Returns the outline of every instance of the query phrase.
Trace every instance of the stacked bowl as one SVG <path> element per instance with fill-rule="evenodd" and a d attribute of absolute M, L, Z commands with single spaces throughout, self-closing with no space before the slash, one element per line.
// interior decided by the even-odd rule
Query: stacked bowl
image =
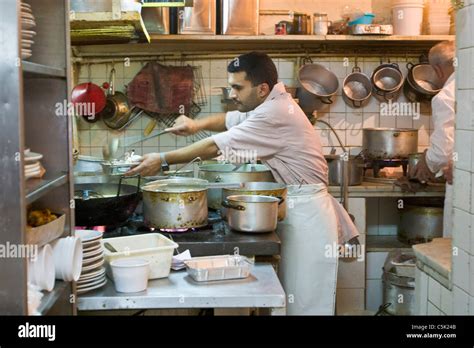
<path fill-rule="evenodd" d="M 95 289 L 103 287 L 107 283 L 105 267 L 103 267 L 104 261 L 104 251 L 102 245 L 102 233 L 94 230 L 76 230 L 76 234 L 81 240 L 83 251 L 83 257 L 81 274 L 77 282 L 77 293 L 82 294 Z"/>

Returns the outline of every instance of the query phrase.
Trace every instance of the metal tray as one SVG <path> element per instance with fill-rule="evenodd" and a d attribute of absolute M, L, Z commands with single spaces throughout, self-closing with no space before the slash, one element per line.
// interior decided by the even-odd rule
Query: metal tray
<path fill-rule="evenodd" d="M 245 257 L 240 255 L 225 255 L 221 256 L 201 257 L 193 258 L 184 262 L 188 273 L 196 282 L 204 282 L 221 280 L 238 279 L 247 278 L 250 274 L 251 269 L 253 265 L 252 261 Z"/>

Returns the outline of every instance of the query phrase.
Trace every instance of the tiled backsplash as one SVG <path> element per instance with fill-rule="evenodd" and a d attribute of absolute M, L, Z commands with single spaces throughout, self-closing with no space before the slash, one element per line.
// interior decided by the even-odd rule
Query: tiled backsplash
<path fill-rule="evenodd" d="M 358 152 L 362 143 L 362 129 L 369 127 L 384 127 L 415 128 L 419 129 L 419 150 L 423 151 L 429 144 L 429 137 L 433 127 L 431 123 L 431 111 L 429 106 L 421 105 L 421 114 L 418 120 L 410 116 L 380 116 L 380 104 L 373 96 L 368 105 L 359 109 L 353 109 L 346 105 L 341 96 L 343 79 L 350 73 L 355 61 L 349 55 L 349 59 L 342 57 L 312 57 L 314 63 L 322 64 L 334 72 L 339 79 L 340 85 L 333 103 L 318 113 L 318 117 L 329 122 L 346 146 L 352 149 L 352 153 Z M 102 147 L 110 137 L 118 137 L 122 139 L 142 135 L 150 119 L 144 115 L 123 132 L 119 132 L 108 129 L 102 121 L 90 124 L 81 119 L 78 124 L 80 145 L 80 151 L 82 155 L 102 156 Z M 170 65 L 187 64 L 201 67 L 203 75 L 205 92 L 207 96 L 208 102 L 198 117 L 206 117 L 210 115 L 225 112 L 225 107 L 221 102 L 221 91 L 215 87 L 227 86 L 227 72 L 226 67 L 230 60 L 220 59 L 221 60 L 179 61 L 165 62 Z M 137 153 L 141 154 L 150 152 L 167 151 L 181 147 L 193 142 L 195 138 L 191 137 L 185 138 L 172 135 L 164 135 L 133 146 Z M 78 83 L 91 81 L 100 85 L 108 79 L 112 64 L 92 64 L 88 70 L 87 65 L 81 65 L 76 73 L 78 77 Z M 289 86 L 297 86 L 298 58 L 280 59 L 274 59 L 278 69 L 280 80 Z M 117 72 L 116 79 L 117 89 L 123 91 L 125 87 L 139 71 L 145 62 L 132 62 L 126 66 L 118 62 L 113 65 Z M 338 153 L 342 151 L 335 138 L 325 125 L 317 124 L 315 127 L 324 147 L 325 154 L 329 153 L 334 145 Z M 369 76 L 380 63 L 380 58 L 374 57 L 358 57 L 358 66 Z M 388 57 L 393 62 L 397 62 L 405 76 L 407 71 L 406 62 L 417 62 L 418 57 Z M 402 93 L 397 102 L 403 102 L 407 101 Z"/>

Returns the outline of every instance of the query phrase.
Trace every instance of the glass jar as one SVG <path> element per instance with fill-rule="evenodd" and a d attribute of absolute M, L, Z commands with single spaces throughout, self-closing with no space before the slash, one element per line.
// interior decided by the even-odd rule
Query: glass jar
<path fill-rule="evenodd" d="M 313 30 L 314 35 L 327 35 L 328 31 L 329 25 L 328 15 L 325 13 L 315 13 L 313 14 L 314 32 Z"/>

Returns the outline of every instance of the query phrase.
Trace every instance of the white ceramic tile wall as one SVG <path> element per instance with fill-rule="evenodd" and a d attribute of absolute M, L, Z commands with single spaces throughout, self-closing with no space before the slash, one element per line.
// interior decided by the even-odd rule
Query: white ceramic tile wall
<path fill-rule="evenodd" d="M 320 117 L 328 121 L 336 130 L 345 146 L 349 147 L 355 153 L 359 152 L 362 144 L 362 128 L 367 127 L 390 126 L 419 128 L 420 151 L 429 145 L 429 138 L 431 130 L 430 119 L 430 110 L 424 110 L 420 119 L 414 121 L 406 116 L 380 117 L 379 112 L 380 104 L 374 97 L 364 109 L 351 109 L 343 102 L 340 87 L 333 104 L 319 112 Z M 126 132 L 118 133 L 109 129 L 100 121 L 91 125 L 80 119 L 78 126 L 80 133 L 80 150 L 82 154 L 100 156 L 102 151 L 101 147 L 111 137 L 127 137 L 131 135 L 127 132 L 134 130 L 133 135 L 141 134 L 150 120 L 146 116 L 130 126 Z M 221 102 L 220 90 L 215 87 L 227 86 L 227 74 L 226 69 L 229 59 L 219 60 L 202 60 L 185 62 L 191 64 L 201 66 L 203 74 L 205 88 L 208 99 L 208 105 L 203 108 L 200 117 L 204 117 L 217 113 L 226 112 Z M 169 135 L 166 141 L 157 139 L 141 144 L 133 145 L 138 154 L 150 152 L 163 151 L 167 148 L 178 148 L 192 143 L 195 139 L 191 137 L 185 138 Z M 78 83 L 89 81 L 100 84 L 108 80 L 112 64 L 91 64 L 89 73 L 88 65 L 82 65 L 79 70 L 78 77 Z M 116 80 L 117 90 L 124 91 L 127 85 L 146 62 L 132 62 L 125 66 L 121 63 L 114 64 L 116 71 Z M 297 59 L 275 59 L 281 81 L 290 86 L 296 86 Z M 353 64 L 353 59 L 349 59 L 349 67 L 345 66 L 343 58 L 339 57 L 321 59 L 314 57 L 314 61 L 326 66 L 336 73 L 341 82 Z M 316 128 L 321 138 L 325 154 L 329 153 L 332 147 L 336 147 L 338 153 L 342 152 L 334 136 L 328 131 L 326 126 L 317 124 Z M 378 60 L 370 57 L 360 57 L 358 61 L 364 72 L 370 75 L 371 71 L 379 64 Z M 416 61 L 417 57 L 410 57 L 406 58 L 392 57 L 403 68 L 407 61 Z M 406 101 L 403 94 L 398 101 L 402 103 Z M 169 62 L 165 64 L 172 64 L 176 62 Z"/>
<path fill-rule="evenodd" d="M 418 315 L 427 315 L 428 293 L 428 275 L 420 270 L 421 269 L 416 268 L 415 271 L 415 313 Z"/>

